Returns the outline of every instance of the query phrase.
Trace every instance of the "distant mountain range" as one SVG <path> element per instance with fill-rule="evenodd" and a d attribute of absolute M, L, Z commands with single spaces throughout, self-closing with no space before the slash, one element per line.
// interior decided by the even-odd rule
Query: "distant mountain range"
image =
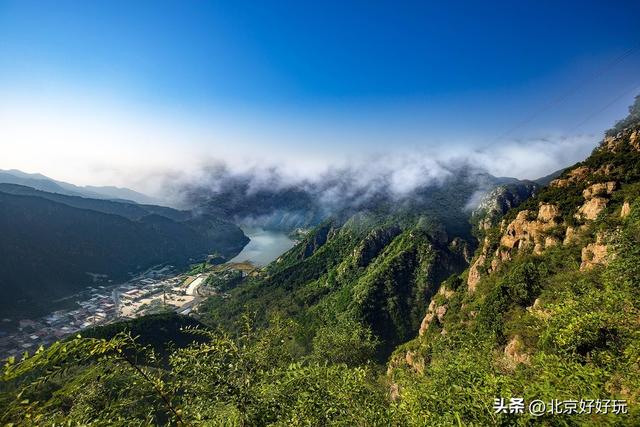
<path fill-rule="evenodd" d="M 44 175 L 38 173 L 32 174 L 13 169 L 11 170 L 0 170 L 0 183 L 16 184 L 26 186 L 43 191 L 60 194 L 98 199 L 119 200 L 123 200 L 146 204 L 158 204 L 160 201 L 148 196 L 130 189 L 111 186 L 78 186 L 68 183 L 52 179 Z"/>
<path fill-rule="evenodd" d="M 102 274 L 109 280 L 124 281 L 132 274 L 156 264 L 167 263 L 182 267 L 214 253 L 229 259 L 242 249 L 248 239 L 236 224 L 286 231 L 316 226 L 329 218 L 340 225 L 356 214 L 366 213 L 377 218 L 401 218 L 408 223 L 422 223 L 439 242 L 450 242 L 456 237 L 466 240 L 471 251 L 475 246 L 470 219 L 473 199 L 493 191 L 502 192 L 510 207 L 514 202 L 513 195 L 525 200 L 540 186 L 535 182 L 496 177 L 467 168 L 452 169 L 446 179 L 419 186 L 399 197 L 384 186 L 352 187 L 348 179 L 338 176 L 320 182 L 251 190 L 249 180 L 238 179 L 221 182 L 220 190 L 212 193 L 207 188 L 193 188 L 188 190 L 193 211 L 178 210 L 153 204 L 137 203 L 130 199 L 145 201 L 147 197 L 131 190 L 112 187 L 81 187 L 51 179 L 39 174 L 28 174 L 13 170 L 0 172 L 0 250 L 4 255 L 0 261 L 0 309 L 7 315 L 31 315 L 50 311 L 50 301 L 66 297 L 92 284 L 92 278 Z"/>
<path fill-rule="evenodd" d="M 469 216 L 481 196 L 502 185 L 525 185 L 532 191 L 541 184 L 536 181 L 530 181 L 507 177 L 496 177 L 467 165 L 456 165 L 450 167 L 441 179 L 425 179 L 425 183 L 414 186 L 411 190 L 401 193 L 394 191 L 388 177 L 382 175 L 368 183 L 353 179 L 354 171 L 339 171 L 318 181 L 293 183 L 288 185 L 262 186 L 257 188 L 252 182 L 260 180 L 252 176 L 223 176 L 215 179 L 216 189 L 207 184 L 185 188 L 183 192 L 189 205 L 200 211 L 224 218 L 237 224 L 289 231 L 299 227 L 306 228 L 314 227 L 331 216 L 343 220 L 358 212 L 375 212 L 382 214 L 420 212 L 444 226 L 451 235 L 469 237 L 470 227 Z M 541 179 L 542 185 L 553 177 L 557 172 Z"/>
<path fill-rule="evenodd" d="M 132 274 L 146 269 L 154 265 L 168 263 L 177 266 L 185 266 L 213 254 L 228 258 L 235 256 L 249 240 L 236 225 L 211 215 L 193 213 L 154 205 L 142 205 L 130 202 L 95 199 L 48 192 L 20 185 L 0 183 L 0 300 L 0 311 L 5 316 L 30 316 L 47 312 L 56 306 L 51 302 L 68 296 L 92 284 L 94 275 L 103 275 L 105 280 L 124 281 Z"/>

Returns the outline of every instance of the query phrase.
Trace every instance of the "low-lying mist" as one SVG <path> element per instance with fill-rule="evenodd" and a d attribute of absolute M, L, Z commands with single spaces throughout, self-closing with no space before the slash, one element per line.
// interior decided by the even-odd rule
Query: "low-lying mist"
<path fill-rule="evenodd" d="M 246 162 L 215 160 L 204 160 L 188 174 L 171 175 L 163 182 L 164 197 L 174 205 L 207 213 L 216 213 L 240 223 L 251 225 L 276 224 L 290 229 L 293 225 L 315 223 L 331 214 L 352 212 L 382 205 L 393 208 L 416 206 L 423 208 L 442 202 L 443 197 L 457 200 L 454 208 L 468 211 L 475 208 L 485 193 L 499 184 L 514 181 L 518 178 L 535 179 L 565 167 L 586 155 L 594 146 L 593 138 L 586 137 L 566 138 L 549 138 L 524 141 L 517 141 L 500 145 L 491 145 L 482 150 L 467 151 L 454 148 L 385 155 L 364 155 L 359 159 L 346 159 L 341 162 L 307 170 L 295 163 L 267 164 L 255 160 Z"/>
<path fill-rule="evenodd" d="M 339 167 L 330 167 L 322 173 L 312 176 L 292 176 L 282 167 L 255 165 L 244 170 L 236 170 L 221 161 L 202 167 L 197 180 L 175 182 L 172 188 L 175 199 L 183 207 L 191 209 L 197 213 L 217 215 L 244 226 L 286 230 L 314 225 L 331 216 L 346 218 L 354 213 L 363 211 L 388 212 L 396 211 L 413 212 L 427 212 L 453 224 L 466 223 L 465 218 L 482 195 L 499 184 L 517 180 L 510 178 L 497 178 L 463 159 L 447 161 L 404 158 L 381 158 Z"/>

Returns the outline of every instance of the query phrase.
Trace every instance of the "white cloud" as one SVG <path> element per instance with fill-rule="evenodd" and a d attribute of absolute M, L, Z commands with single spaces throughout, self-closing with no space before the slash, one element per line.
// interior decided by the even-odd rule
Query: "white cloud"
<path fill-rule="evenodd" d="M 394 140 L 411 139 L 414 146 L 385 144 L 388 133 L 376 134 L 367 128 L 343 128 L 344 122 L 335 129 L 327 129 L 324 122 L 296 123 L 294 119 L 271 122 L 265 118 L 230 113 L 212 113 L 196 119 L 173 111 L 135 109 L 112 102 L 97 103 L 87 97 L 69 95 L 65 97 L 4 97 L 0 102 L 0 168 L 44 173 L 58 179 L 80 184 L 128 186 L 151 193 L 174 190 L 185 184 L 204 182 L 215 187 L 212 165 L 229 175 L 252 176 L 252 188 L 271 187 L 294 182 L 313 182 L 323 178 L 339 176 L 349 182 L 349 188 L 363 189 L 385 185 L 396 194 L 406 194 L 417 186 L 440 179 L 448 174 L 451 165 L 462 162 L 495 175 L 534 179 L 569 165 L 586 157 L 599 138 L 594 136 L 552 136 L 524 141 L 511 141 L 479 148 L 476 141 L 456 141 L 456 129 L 451 129 L 450 141 L 436 145 L 416 142 L 429 139 L 412 133 L 393 135 Z M 336 197 L 356 197 L 342 184 L 331 188 Z"/>
<path fill-rule="evenodd" d="M 476 150 L 468 155 L 470 161 L 482 166 L 490 173 L 496 176 L 510 176 L 525 179 L 533 179 L 541 177 L 582 160 L 588 157 L 600 138 L 592 135 L 578 135 L 569 137 L 561 136 L 551 136 L 523 141 L 511 141 L 503 144 L 490 146 L 482 150 Z"/>

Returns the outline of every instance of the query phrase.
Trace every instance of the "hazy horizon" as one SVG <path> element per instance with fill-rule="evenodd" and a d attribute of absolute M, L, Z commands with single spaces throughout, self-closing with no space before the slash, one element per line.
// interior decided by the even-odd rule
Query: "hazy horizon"
<path fill-rule="evenodd" d="M 488 8 L 469 3 L 457 5 L 327 3 L 310 8 L 283 1 L 260 6 L 231 2 L 182 6 L 175 2 L 99 3 L 84 4 L 0 1 L 0 149 L 0 169 L 17 169 L 80 185 L 114 185 L 158 195 L 168 183 L 199 182 L 212 166 L 223 164 L 235 174 L 276 172 L 291 182 L 320 177 L 332 170 L 344 168 L 383 170 L 390 165 L 411 176 L 436 170 L 439 164 L 465 160 L 497 176 L 535 179 L 585 158 L 610 126 L 623 117 L 640 87 L 639 32 L 633 18 L 640 12 L 638 3 L 597 4 L 577 9 L 568 5 L 541 5 L 537 2 Z"/>

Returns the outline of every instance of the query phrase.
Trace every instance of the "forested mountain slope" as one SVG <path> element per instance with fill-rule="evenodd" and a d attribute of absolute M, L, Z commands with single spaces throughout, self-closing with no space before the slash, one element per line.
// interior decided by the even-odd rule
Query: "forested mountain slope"
<path fill-rule="evenodd" d="M 640 123 L 637 119 L 640 102 L 636 102 L 629 115 L 637 120 L 624 120 L 586 160 L 566 170 L 537 195 L 506 214 L 496 225 L 483 231 L 483 241 L 469 270 L 447 280 L 431 303 L 420 328 L 420 337 L 400 347 L 390 361 L 388 373 L 395 402 L 414 424 L 453 424 L 459 418 L 467 422 L 488 425 L 498 423 L 528 424 L 533 417 L 496 415 L 490 405 L 492 398 L 523 397 L 527 403 L 537 398 L 549 403 L 553 399 L 621 399 L 627 402 L 630 414 L 606 415 L 601 413 L 561 415 L 545 414 L 536 419 L 554 425 L 635 425 L 639 423 L 640 372 Z"/>
<path fill-rule="evenodd" d="M 204 425 L 442 425 L 639 425 L 640 386 L 640 129 L 640 97 L 629 115 L 585 161 L 569 168 L 531 198 L 507 188 L 500 189 L 472 216 L 480 243 L 468 268 L 464 268 L 469 243 L 433 216 L 410 210 L 373 209 L 320 224 L 305 240 L 260 273 L 251 276 L 231 292 L 229 297 L 215 296 L 201 310 L 202 319 L 213 328 L 191 331 L 207 340 L 175 349 L 167 360 L 155 358 L 124 334 L 108 340 L 81 337 L 49 347 L 22 361 L 9 361 L 3 370 L 2 421 L 37 425 L 43 422 L 122 425 L 145 424 Z M 493 407 L 496 398 L 523 398 L 526 405 L 536 398 L 551 406 L 553 400 L 625 400 L 628 413 L 592 409 L 590 413 L 498 414 Z"/>
<path fill-rule="evenodd" d="M 341 316 L 364 323 L 384 342 L 387 350 L 396 343 L 406 341 L 416 331 L 430 296 L 436 292 L 439 282 L 454 272 L 460 272 L 466 264 L 465 257 L 468 253 L 467 243 L 459 239 L 449 242 L 425 225 L 410 223 L 403 227 L 394 223 L 390 224 L 368 215 L 357 215 L 341 226 L 329 221 L 320 226 L 299 245 L 274 263 L 263 274 L 250 278 L 232 292 L 229 299 L 213 298 L 199 310 L 210 324 L 230 326 L 246 310 L 257 313 L 259 320 L 267 319 L 270 314 L 279 313 L 303 320 L 309 327 L 307 333 L 313 336 L 315 327 L 331 323 Z"/>
<path fill-rule="evenodd" d="M 452 274 L 461 272 L 469 263 L 475 244 L 469 221 L 471 212 L 466 205 L 479 187 L 468 175 L 462 173 L 437 185 L 416 191 L 412 196 L 394 203 L 383 197 L 362 207 L 354 215 L 351 208 L 346 209 L 318 226 L 299 244 L 258 274 L 250 277 L 233 290 L 229 299 L 212 298 L 198 310 L 207 323 L 229 327 L 247 310 L 257 314 L 259 322 L 278 312 L 304 322 L 310 338 L 316 333 L 316 329 L 342 318 L 365 325 L 380 342 L 378 357 L 382 361 L 394 346 L 415 336 L 430 299 L 437 291 L 440 283 Z M 491 208 L 502 212 L 505 197 L 513 205 L 521 203 L 538 188 L 535 183 L 512 181 L 487 195 L 500 200 L 499 206 Z M 492 183 L 498 180 L 489 176 Z"/>
<path fill-rule="evenodd" d="M 16 185 L 0 184 L 0 304 L 4 317 L 21 316 L 25 317 L 48 312 L 55 308 L 55 301 L 93 284 L 92 275 L 102 275 L 104 280 L 127 280 L 129 275 L 158 264 L 172 263 L 178 266 L 183 266 L 214 253 L 231 257 L 238 253 L 248 240 L 237 226 L 213 217 L 203 216 L 193 217 L 187 212 L 176 211 L 168 208 L 90 199 L 47 193 Z"/>

